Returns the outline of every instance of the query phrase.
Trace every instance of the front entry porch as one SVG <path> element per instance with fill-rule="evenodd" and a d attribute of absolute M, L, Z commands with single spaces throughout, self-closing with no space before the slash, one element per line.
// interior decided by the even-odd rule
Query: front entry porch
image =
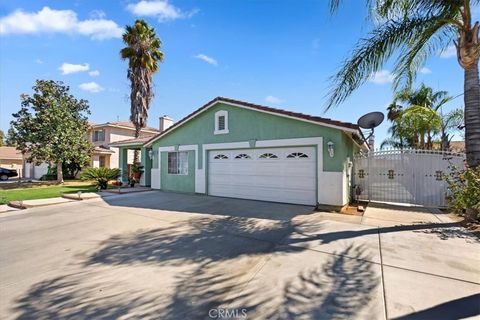
<path fill-rule="evenodd" d="M 120 180 L 124 183 L 128 183 L 128 179 L 131 175 L 131 168 L 132 164 L 129 164 L 128 158 L 129 150 L 138 151 L 139 153 L 140 166 L 142 166 L 143 173 L 142 174 L 139 182 L 140 186 L 150 187 L 151 183 L 152 154 L 150 148 L 146 148 L 142 146 L 144 142 L 142 138 L 133 140 L 129 142 L 125 142 L 119 146 L 120 142 L 114 146 L 118 147 L 119 159 L 119 168 L 121 172 L 120 176 Z"/>

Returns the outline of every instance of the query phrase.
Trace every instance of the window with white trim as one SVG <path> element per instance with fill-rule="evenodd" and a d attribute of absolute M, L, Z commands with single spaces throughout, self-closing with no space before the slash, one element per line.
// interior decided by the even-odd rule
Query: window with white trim
<path fill-rule="evenodd" d="M 214 159 L 223 159 L 221 160 L 225 159 L 229 159 L 227 158 L 229 157 L 223 154 L 219 154 L 215 156 Z"/>
<path fill-rule="evenodd" d="M 220 110 L 215 113 L 215 129 L 214 134 L 224 134 L 229 133 L 228 124 L 228 112 L 224 110 Z"/>
<path fill-rule="evenodd" d="M 181 175 L 188 175 L 188 153 L 187 151 L 183 151 L 181 152 L 168 152 L 168 174 Z"/>

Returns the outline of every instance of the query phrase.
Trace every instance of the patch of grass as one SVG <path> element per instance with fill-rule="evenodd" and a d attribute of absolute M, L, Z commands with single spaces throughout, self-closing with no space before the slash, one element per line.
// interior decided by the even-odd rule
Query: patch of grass
<path fill-rule="evenodd" d="M 59 197 L 66 193 L 77 193 L 78 191 L 87 192 L 96 192 L 97 190 L 95 186 L 88 182 L 87 183 L 83 182 L 84 183 L 76 183 L 73 185 L 59 185 L 45 186 L 30 188 L 20 188 L 0 191 L 0 204 L 4 204 L 10 201 L 21 200 L 29 200 L 50 198 Z"/>

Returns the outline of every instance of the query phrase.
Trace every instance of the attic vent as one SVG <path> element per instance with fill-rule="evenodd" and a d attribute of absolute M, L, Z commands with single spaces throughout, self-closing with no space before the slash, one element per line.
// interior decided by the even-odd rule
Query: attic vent
<path fill-rule="evenodd" d="M 218 130 L 223 131 L 221 130 L 225 130 L 225 116 L 219 116 L 218 119 Z"/>

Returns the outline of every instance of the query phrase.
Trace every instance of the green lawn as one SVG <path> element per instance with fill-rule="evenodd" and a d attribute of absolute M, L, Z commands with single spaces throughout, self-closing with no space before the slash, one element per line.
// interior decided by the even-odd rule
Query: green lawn
<path fill-rule="evenodd" d="M 87 182 L 88 183 L 78 183 L 70 185 L 57 185 L 37 187 L 27 188 L 22 188 L 6 190 L 0 190 L 0 204 L 4 204 L 10 201 L 15 200 L 28 200 L 49 198 L 60 197 L 66 193 L 75 193 L 79 191 L 86 192 L 95 192 L 97 191 L 96 187 Z"/>

